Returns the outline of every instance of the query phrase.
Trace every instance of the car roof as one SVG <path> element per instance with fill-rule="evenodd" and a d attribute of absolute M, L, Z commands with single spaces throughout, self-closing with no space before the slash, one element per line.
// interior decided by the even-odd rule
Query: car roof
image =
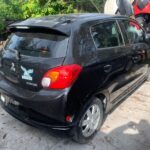
<path fill-rule="evenodd" d="M 73 23 L 77 22 L 78 25 L 91 21 L 104 19 L 113 18 L 128 18 L 123 16 L 109 15 L 97 13 L 86 13 L 84 14 L 73 14 L 57 15 L 53 15 L 37 18 L 30 18 L 24 21 L 18 23 L 14 23 L 9 26 L 9 29 L 18 27 L 26 29 L 24 28 L 27 27 L 34 27 L 52 29 L 59 31 L 68 35 L 71 31 L 71 27 L 73 26 Z"/>

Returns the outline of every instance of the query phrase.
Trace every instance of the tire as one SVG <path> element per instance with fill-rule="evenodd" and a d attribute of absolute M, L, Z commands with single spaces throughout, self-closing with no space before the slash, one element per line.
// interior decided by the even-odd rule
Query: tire
<path fill-rule="evenodd" d="M 85 105 L 80 114 L 79 120 L 76 127 L 74 128 L 73 139 L 75 141 L 82 144 L 86 143 L 93 139 L 93 138 L 97 132 L 98 131 L 99 131 L 102 125 L 103 121 L 103 106 L 102 102 L 98 98 L 94 97 L 89 104 Z"/>

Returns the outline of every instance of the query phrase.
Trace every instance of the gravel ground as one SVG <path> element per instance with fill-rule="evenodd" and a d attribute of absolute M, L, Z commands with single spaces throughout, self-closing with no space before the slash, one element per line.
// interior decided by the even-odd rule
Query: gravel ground
<path fill-rule="evenodd" d="M 146 82 L 132 95 L 108 116 L 102 128 L 93 140 L 89 144 L 81 145 L 76 143 L 72 141 L 66 137 L 60 137 L 46 131 L 29 126 L 24 124 L 10 116 L 10 115 L 0 108 L 0 150 L 71 150 L 129 150 L 150 150 L 150 82 Z"/>

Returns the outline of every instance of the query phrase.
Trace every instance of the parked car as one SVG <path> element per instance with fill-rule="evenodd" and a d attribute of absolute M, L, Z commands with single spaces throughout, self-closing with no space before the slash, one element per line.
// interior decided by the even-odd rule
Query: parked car
<path fill-rule="evenodd" d="M 135 21 L 123 16 L 113 16 L 101 14 L 74 14 L 70 15 L 63 15 L 49 16 L 41 18 L 31 19 L 18 23 L 9 26 L 9 30 L 12 34 L 8 39 L 1 53 L 0 84 L 0 92 L 1 106 L 10 114 L 28 124 L 40 127 L 44 127 L 56 130 L 68 131 L 75 141 L 82 143 L 87 142 L 93 138 L 102 125 L 105 116 L 121 101 L 129 95 L 148 78 L 149 70 L 149 49 L 150 35 L 145 33 L 141 26 Z"/>

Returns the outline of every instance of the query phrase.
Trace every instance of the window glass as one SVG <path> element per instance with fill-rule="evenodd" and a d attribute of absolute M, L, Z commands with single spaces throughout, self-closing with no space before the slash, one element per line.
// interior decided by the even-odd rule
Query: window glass
<path fill-rule="evenodd" d="M 68 37 L 63 36 L 59 35 L 42 33 L 32 33 L 18 32 L 14 32 L 16 33 L 12 33 L 12 34 L 8 40 L 6 45 L 5 48 L 7 50 L 16 50 L 20 52 L 21 54 L 33 56 L 49 57 L 56 58 L 60 57 L 64 57 L 66 53 L 68 42 Z"/>
<path fill-rule="evenodd" d="M 125 28 L 129 42 L 130 44 L 142 42 L 144 41 L 144 37 L 143 34 L 144 36 L 144 31 L 142 29 L 136 22 L 132 21 L 123 21 L 125 26 Z"/>
<path fill-rule="evenodd" d="M 96 47 L 99 48 L 113 47 L 122 45 L 123 43 L 123 41 L 120 33 L 118 27 L 117 23 L 114 21 L 109 21 L 111 22 L 106 22 L 93 26 L 91 29 L 92 34 Z"/>

